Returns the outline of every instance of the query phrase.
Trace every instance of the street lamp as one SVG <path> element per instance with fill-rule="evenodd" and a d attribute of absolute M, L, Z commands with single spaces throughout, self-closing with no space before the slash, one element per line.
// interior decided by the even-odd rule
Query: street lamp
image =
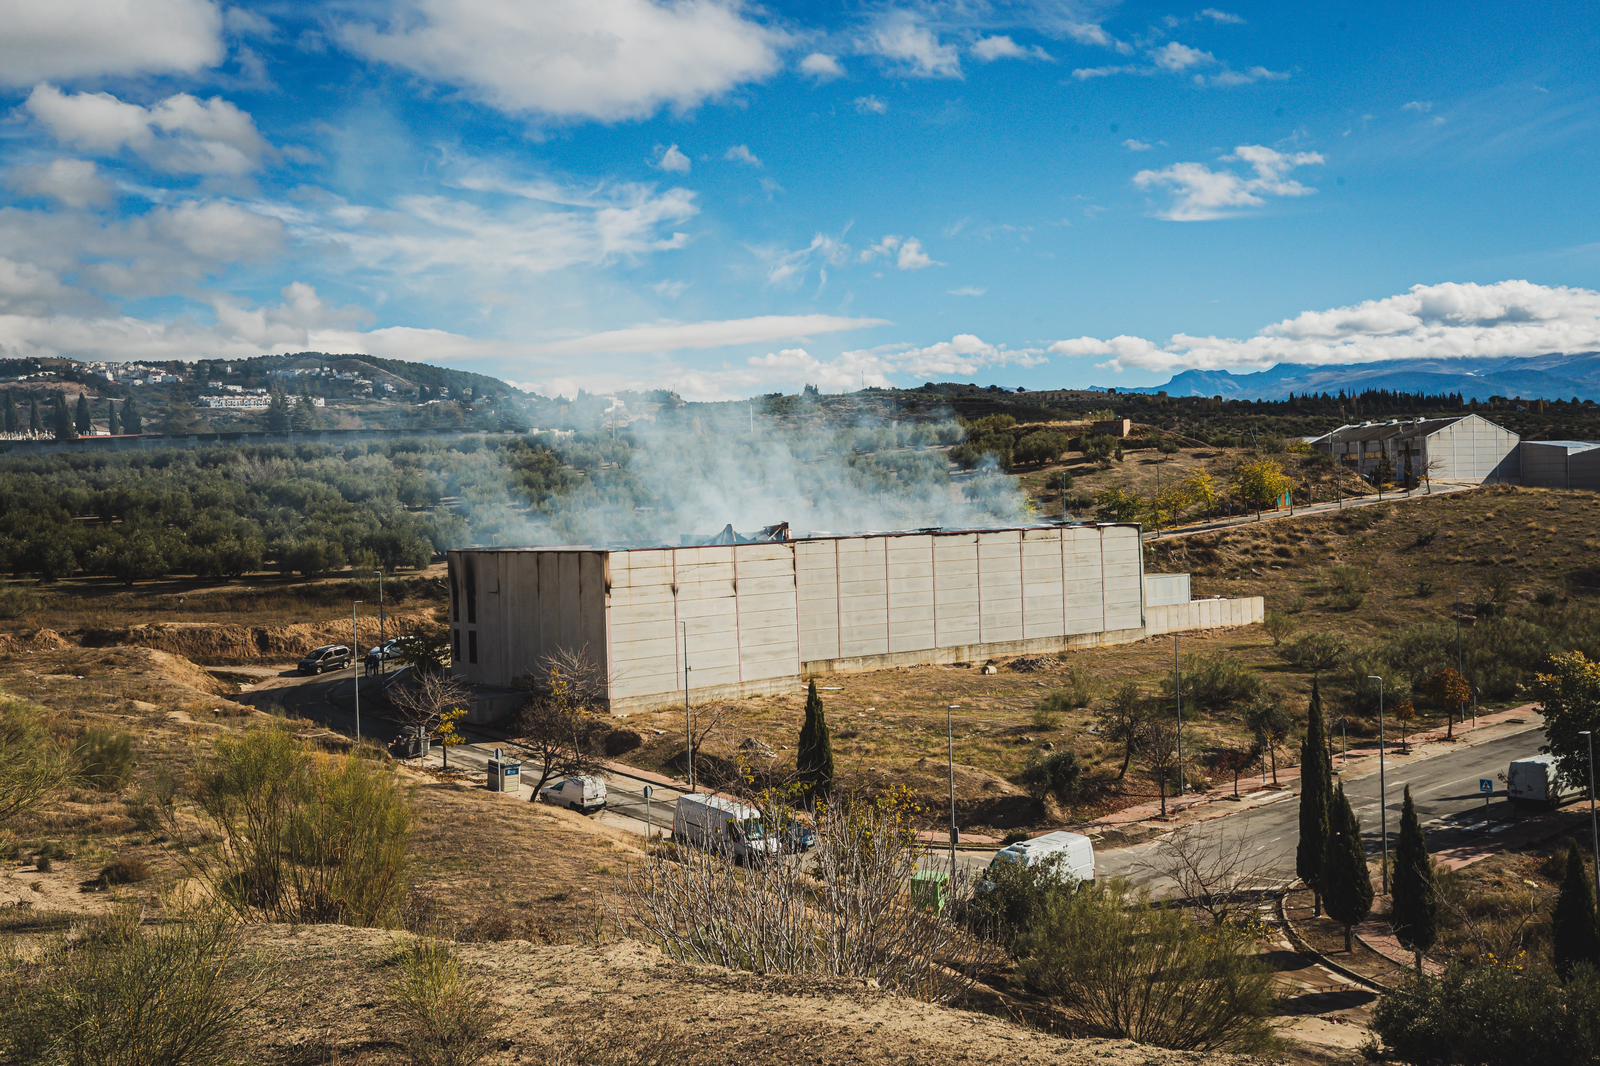
<path fill-rule="evenodd" d="M 949 835 L 950 877 L 952 890 L 956 879 L 956 854 L 957 834 L 955 802 L 955 787 L 953 765 L 953 713 L 960 705 L 950 703 L 947 707 L 947 754 L 950 826 Z"/>
<path fill-rule="evenodd" d="M 379 649 L 383 648 L 386 642 L 385 637 L 385 619 L 383 571 L 379 569 L 374 571 L 378 582 L 379 602 Z M 381 652 L 377 664 L 377 671 L 381 678 L 383 673 L 386 659 L 386 652 Z"/>
<path fill-rule="evenodd" d="M 695 779 L 694 744 L 691 707 L 690 702 L 690 669 L 687 648 L 687 622 L 681 624 L 683 656 L 684 686 L 684 706 L 686 721 L 686 734 L 689 790 L 692 793 L 696 791 Z"/>
<path fill-rule="evenodd" d="M 360 714 L 359 699 L 361 674 L 359 652 L 359 633 L 357 619 L 357 607 L 365 601 L 355 599 L 352 604 L 352 667 L 354 691 L 355 735 L 357 741 L 361 740 Z"/>
<path fill-rule="evenodd" d="M 1585 738 L 1588 746 L 1588 785 L 1591 813 L 1591 824 L 1596 860 L 1596 872 L 1597 886 L 1600 886 L 1600 820 L 1597 820 L 1596 809 L 1595 782 L 1594 743 L 1592 732 L 1585 729 L 1578 734 Z M 1596 894 L 1600 894 L 1599 887 Z"/>
<path fill-rule="evenodd" d="M 1384 717 L 1384 679 L 1378 675 L 1368 675 L 1367 679 L 1377 681 L 1379 688 L 1380 762 L 1380 816 L 1382 831 L 1382 853 L 1383 863 L 1381 873 L 1382 890 L 1386 895 L 1389 890 L 1389 865 L 1387 823 L 1385 757 L 1386 747 Z"/>
<path fill-rule="evenodd" d="M 1184 776 L 1182 740 L 1182 723 L 1181 669 L 1179 637 L 1175 632 L 1174 637 L 1174 688 L 1176 700 L 1176 738 L 1177 780 L 1177 794 L 1180 798 L 1184 793 L 1185 782 Z"/>

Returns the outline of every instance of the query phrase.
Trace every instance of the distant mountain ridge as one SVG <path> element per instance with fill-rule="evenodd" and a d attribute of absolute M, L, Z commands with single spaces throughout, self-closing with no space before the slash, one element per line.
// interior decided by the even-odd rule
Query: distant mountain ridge
<path fill-rule="evenodd" d="M 1187 370 L 1176 375 L 1165 385 L 1117 390 L 1145 394 L 1165 393 L 1175 397 L 1222 397 L 1226 399 L 1277 401 L 1294 394 L 1345 393 L 1379 390 L 1440 395 L 1459 393 L 1465 400 L 1486 400 L 1495 396 L 1526 399 L 1565 400 L 1600 400 L 1600 352 L 1519 357 L 1410 359 L 1377 363 L 1325 365 L 1281 364 L 1264 371 L 1239 374 L 1224 370 Z"/>

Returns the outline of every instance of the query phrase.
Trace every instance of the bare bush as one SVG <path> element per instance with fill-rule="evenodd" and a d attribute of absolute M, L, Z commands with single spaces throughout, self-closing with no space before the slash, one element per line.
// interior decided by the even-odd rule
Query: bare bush
<path fill-rule="evenodd" d="M 644 936 L 678 959 L 758 972 L 874 979 L 884 988 L 932 1002 L 949 1001 L 969 987 L 971 967 L 987 950 L 944 916 L 913 904 L 908 886 L 923 857 L 909 803 L 899 795 L 874 799 L 847 799 L 819 809 L 816 848 L 804 860 L 779 856 L 741 868 L 730 849 L 677 848 L 652 854 L 634 874 L 627 895 L 630 919 Z M 951 896 L 965 896 L 959 876 Z M 781 812 L 763 813 L 762 822 L 781 816 Z"/>
<path fill-rule="evenodd" d="M 1212 826 L 1181 829 L 1161 842 L 1146 867 L 1157 877 L 1172 884 L 1181 899 L 1208 916 L 1215 925 L 1248 924 L 1255 914 L 1254 907 L 1261 889 L 1270 882 L 1269 872 L 1271 865 L 1265 854 L 1256 852 L 1254 841 L 1244 832 L 1225 839 Z"/>
<path fill-rule="evenodd" d="M 553 652 L 541 661 L 539 671 L 527 678 L 533 694 L 520 713 L 518 725 L 522 748 L 536 759 L 539 767 L 531 799 L 537 800 L 540 790 L 552 779 L 595 773 L 604 764 L 589 742 L 595 721 L 594 711 L 603 701 L 606 689 L 604 675 L 585 649 L 562 649 Z"/>
<path fill-rule="evenodd" d="M 470 976 L 447 944 L 439 942 L 419 940 L 403 956 L 388 993 L 396 1028 L 396 1038 L 411 1062 L 420 1066 L 468 1066 L 483 1061 L 492 1049 L 490 999 Z"/>

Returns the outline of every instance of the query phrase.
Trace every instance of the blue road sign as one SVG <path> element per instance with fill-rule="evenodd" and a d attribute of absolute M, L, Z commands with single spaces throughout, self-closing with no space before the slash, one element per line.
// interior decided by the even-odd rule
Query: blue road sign
<path fill-rule="evenodd" d="M 1479 780 L 1479 792 L 1488 795 L 1494 791 L 1494 783 L 1492 779 L 1483 778 Z"/>

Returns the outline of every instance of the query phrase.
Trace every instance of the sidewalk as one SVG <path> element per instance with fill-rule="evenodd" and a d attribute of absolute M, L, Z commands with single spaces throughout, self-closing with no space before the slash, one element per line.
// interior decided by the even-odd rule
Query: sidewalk
<path fill-rule="evenodd" d="M 1208 792 L 1168 798 L 1166 818 L 1161 817 L 1160 799 L 1143 802 L 1110 813 L 1083 825 L 1082 830 L 1091 834 L 1127 829 L 1151 821 L 1164 829 L 1181 827 L 1250 810 L 1290 793 L 1300 776 L 1299 765 L 1278 767 L 1278 785 L 1240 782 L 1240 800 L 1234 803 L 1231 783 L 1220 784 Z M 1470 720 L 1457 723 L 1454 741 L 1445 741 L 1445 728 L 1411 733 L 1409 753 L 1403 757 L 1411 763 L 1463 747 L 1472 747 L 1536 725 L 1542 720 L 1532 704 L 1478 716 L 1476 726 Z M 1366 741 L 1350 746 L 1347 759 L 1337 747 L 1339 737 L 1335 736 L 1334 769 L 1350 780 L 1378 773 L 1378 742 Z M 1388 744 L 1389 758 L 1394 758 L 1399 745 L 1391 740 Z"/>

